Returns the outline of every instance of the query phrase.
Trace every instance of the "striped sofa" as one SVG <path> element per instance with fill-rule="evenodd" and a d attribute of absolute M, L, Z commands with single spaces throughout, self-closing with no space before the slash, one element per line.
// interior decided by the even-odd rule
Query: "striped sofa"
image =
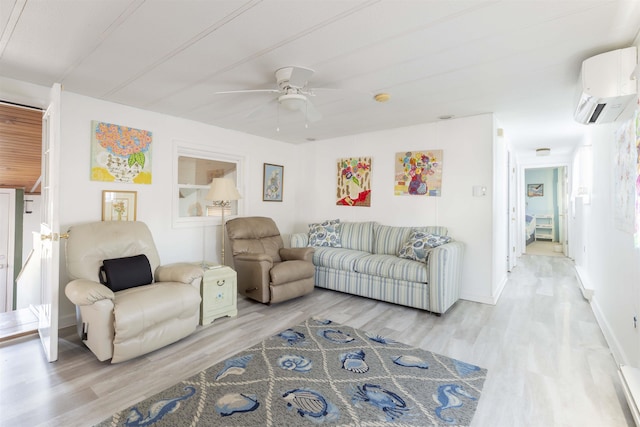
<path fill-rule="evenodd" d="M 340 238 L 341 248 L 331 247 L 315 247 L 313 261 L 316 268 L 315 279 L 315 286 L 421 309 L 438 314 L 444 314 L 459 298 L 464 246 L 461 242 L 453 241 L 430 250 L 426 263 L 400 258 L 396 255 L 408 239 L 412 229 L 447 236 L 447 227 L 434 226 L 420 227 L 398 227 L 382 225 L 374 222 L 345 222 L 340 224 Z M 291 247 L 308 247 L 309 238 L 308 233 L 296 233 L 291 236 Z"/>

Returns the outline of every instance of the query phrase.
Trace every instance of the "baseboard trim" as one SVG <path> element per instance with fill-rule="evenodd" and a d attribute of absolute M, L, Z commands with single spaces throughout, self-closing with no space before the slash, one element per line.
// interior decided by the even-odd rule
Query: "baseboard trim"
<path fill-rule="evenodd" d="M 76 325 L 76 318 L 75 314 L 71 314 L 59 317 L 59 322 L 58 329 L 60 329 Z"/>
<path fill-rule="evenodd" d="M 460 299 L 462 299 L 468 301 L 486 304 L 491 305 L 495 305 L 496 301 L 492 298 L 491 297 L 462 293 L 460 297 Z"/>
<path fill-rule="evenodd" d="M 622 347 L 614 335 L 610 326 L 603 315 L 596 298 L 590 302 L 591 307 L 597 322 L 613 355 L 615 361 L 618 366 L 629 364 L 629 361 Z"/>
<path fill-rule="evenodd" d="M 593 286 L 591 284 L 587 274 L 581 266 L 575 265 L 576 279 L 577 277 L 579 289 L 581 290 L 583 296 L 587 301 L 591 302 L 593 298 L 594 294 Z"/>
<path fill-rule="evenodd" d="M 640 426 L 640 411 L 637 403 L 640 398 L 640 369 L 629 366 L 622 365 L 618 372 L 621 382 L 625 397 L 627 401 L 630 411 L 632 414 L 636 426 Z"/>
<path fill-rule="evenodd" d="M 480 295 L 465 292 L 461 292 L 460 299 L 466 300 L 468 301 L 481 303 L 491 305 L 496 305 L 505 287 L 509 276 L 505 275 L 498 285 L 496 289 L 496 293 L 492 296 Z"/>

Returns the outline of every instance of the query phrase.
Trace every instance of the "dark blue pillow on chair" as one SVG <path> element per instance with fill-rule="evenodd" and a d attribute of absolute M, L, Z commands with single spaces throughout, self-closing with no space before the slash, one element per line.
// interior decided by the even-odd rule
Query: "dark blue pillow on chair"
<path fill-rule="evenodd" d="M 137 256 L 109 259 L 104 260 L 99 272 L 99 278 L 100 282 L 115 292 L 126 289 L 153 283 L 153 278 L 149 261 L 145 254 L 135 255 Z"/>

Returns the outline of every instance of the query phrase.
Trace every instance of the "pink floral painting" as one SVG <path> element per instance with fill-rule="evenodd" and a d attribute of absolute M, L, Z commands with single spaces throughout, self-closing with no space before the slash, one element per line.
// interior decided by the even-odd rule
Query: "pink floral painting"
<path fill-rule="evenodd" d="M 403 195 L 441 196 L 442 174 L 442 164 L 443 150 L 431 150 L 429 151 L 411 151 L 396 153 L 395 164 L 395 178 L 394 195 Z"/>
<path fill-rule="evenodd" d="M 337 205 L 348 206 L 364 206 L 369 207 L 371 202 L 371 157 L 361 157 L 357 158 L 347 158 L 339 159 L 337 163 L 338 180 L 337 189 Z"/>
<path fill-rule="evenodd" d="M 92 121 L 91 176 L 91 180 L 100 181 L 146 184 L 151 184 L 152 180 L 151 158 L 152 138 L 152 132 L 103 122 Z"/>

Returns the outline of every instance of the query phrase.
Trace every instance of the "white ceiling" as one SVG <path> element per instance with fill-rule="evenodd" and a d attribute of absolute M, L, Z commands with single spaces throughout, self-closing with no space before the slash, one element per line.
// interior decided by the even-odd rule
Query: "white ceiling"
<path fill-rule="evenodd" d="M 208 0 L 0 0 L 0 76 L 48 86 L 60 81 L 68 91 L 292 143 L 298 143 L 435 121 L 442 115 L 465 116 L 494 112 L 508 139 L 523 153 L 544 145 L 554 147 L 554 153 L 568 152 L 585 128 L 572 120 L 580 62 L 593 55 L 632 45 L 640 26 L 640 1 L 524 0 L 487 1 L 429 0 Z M 261 109 L 275 94 L 215 94 L 227 90 L 276 88 L 274 70 L 291 64 L 315 69 L 309 86 L 345 90 L 321 92 L 311 100 L 324 117 L 306 128 L 304 115 L 271 105 Z M 372 93 L 388 92 L 392 99 L 385 104 L 372 101 Z"/>

